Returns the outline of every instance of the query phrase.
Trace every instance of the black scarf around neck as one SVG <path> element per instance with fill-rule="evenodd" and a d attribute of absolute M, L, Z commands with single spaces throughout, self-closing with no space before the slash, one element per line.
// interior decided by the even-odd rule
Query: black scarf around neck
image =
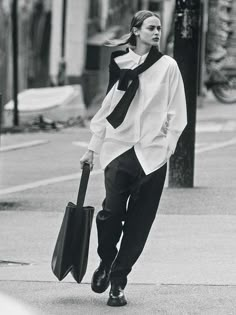
<path fill-rule="evenodd" d="M 125 91 L 124 95 L 122 97 L 114 109 L 106 118 L 108 121 L 115 129 L 121 125 L 124 120 L 130 105 L 134 97 L 139 86 L 139 74 L 145 71 L 161 58 L 163 54 L 157 50 L 158 49 L 152 46 L 144 62 L 140 65 L 133 69 L 120 69 L 114 59 L 114 54 L 109 67 L 110 69 L 110 73 L 114 73 L 115 81 L 113 84 L 118 80 L 119 80 L 118 86 L 118 90 Z M 128 53 L 123 51 L 122 54 Z M 129 84 L 130 80 L 132 82 Z"/>

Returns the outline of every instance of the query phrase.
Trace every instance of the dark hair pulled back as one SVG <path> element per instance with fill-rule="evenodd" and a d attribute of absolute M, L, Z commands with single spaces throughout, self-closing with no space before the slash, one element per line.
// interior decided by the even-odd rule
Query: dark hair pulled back
<path fill-rule="evenodd" d="M 133 28 L 135 27 L 140 29 L 144 21 L 145 20 L 150 17 L 154 16 L 160 19 L 159 15 L 151 11 L 146 10 L 142 10 L 137 12 L 136 12 L 131 21 L 130 28 L 130 32 L 122 36 L 121 38 L 117 39 L 110 40 L 105 43 L 106 46 L 114 47 L 116 46 L 120 46 L 128 44 L 131 46 L 136 46 L 136 37 L 134 33 L 133 32 Z"/>

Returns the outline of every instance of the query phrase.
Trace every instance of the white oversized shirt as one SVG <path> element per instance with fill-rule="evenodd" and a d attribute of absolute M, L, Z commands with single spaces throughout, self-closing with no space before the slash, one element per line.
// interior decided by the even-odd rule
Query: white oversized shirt
<path fill-rule="evenodd" d="M 139 75 L 139 87 L 131 103 L 125 118 L 121 125 L 115 129 L 110 124 L 105 118 L 110 114 L 125 92 L 117 89 L 118 80 L 113 86 L 104 99 L 101 107 L 91 121 L 90 128 L 93 135 L 88 146 L 88 149 L 100 154 L 100 164 L 103 169 L 114 159 L 126 151 L 133 147 L 137 157 L 145 173 L 149 174 L 163 166 L 174 152 L 178 139 L 187 123 L 186 104 L 183 82 L 179 69 L 175 60 L 169 56 L 164 55 L 148 69 Z M 115 61 L 121 69 L 126 68 L 133 69 L 144 62 L 148 54 L 141 56 L 129 48 L 129 52 L 123 55 L 116 57 Z"/>

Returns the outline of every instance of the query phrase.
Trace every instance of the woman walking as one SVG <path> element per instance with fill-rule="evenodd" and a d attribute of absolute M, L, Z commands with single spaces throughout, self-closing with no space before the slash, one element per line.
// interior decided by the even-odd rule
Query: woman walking
<path fill-rule="evenodd" d="M 183 82 L 179 69 L 174 59 L 161 53 L 159 47 L 161 32 L 161 24 L 159 16 L 152 12 L 144 10 L 136 13 L 131 22 L 130 33 L 112 43 L 117 46 L 128 44 L 129 47 L 125 50 L 116 51 L 111 54 L 109 83 L 107 93 L 101 107 L 91 122 L 92 137 L 87 151 L 80 160 L 81 164 L 88 163 L 93 167 L 94 153 L 100 154 L 100 163 L 104 170 L 106 195 L 102 207 L 96 218 L 98 237 L 98 254 L 101 260 L 93 275 L 91 286 L 93 291 L 102 293 L 111 285 L 108 302 L 108 306 L 123 306 L 127 303 L 124 293 L 124 289 L 127 283 L 127 276 L 140 255 L 144 247 L 157 211 L 165 180 L 167 165 L 167 161 L 174 152 L 178 139 L 186 125 L 186 106 Z M 119 251 L 116 246 L 121 237 L 121 241 Z"/>

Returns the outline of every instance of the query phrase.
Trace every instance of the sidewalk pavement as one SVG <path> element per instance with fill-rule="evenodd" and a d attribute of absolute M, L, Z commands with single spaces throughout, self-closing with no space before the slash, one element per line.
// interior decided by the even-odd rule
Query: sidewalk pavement
<path fill-rule="evenodd" d="M 90 288 L 90 279 L 98 261 L 96 253 L 96 227 L 93 223 L 88 269 L 82 284 L 76 284 L 70 275 L 63 282 L 58 282 L 52 273 L 50 267 L 51 257 L 63 213 L 55 211 L 43 211 L 37 203 L 32 211 L 0 211 L 0 251 L 2 258 L 0 262 L 0 291 L 33 308 L 37 314 L 53 315 L 94 314 L 165 314 L 169 315 L 195 314 L 220 315 L 236 314 L 236 253 L 235 248 L 236 232 L 235 191 L 236 185 L 235 144 L 220 149 L 205 151 L 196 155 L 195 189 L 165 189 L 158 214 L 143 253 L 130 275 L 126 293 L 128 305 L 119 309 L 106 307 L 107 292 L 100 295 L 93 293 Z M 236 106 L 216 104 L 211 98 L 206 106 L 198 110 L 198 137 L 206 140 L 210 132 L 214 132 L 214 139 L 221 140 L 222 132 L 228 132 L 229 138 L 235 137 Z M 91 177 L 86 204 L 96 205 L 96 210 L 99 210 L 99 204 L 103 194 L 102 173 Z M 43 193 L 50 204 L 52 199 L 72 189 L 77 181 L 73 180 L 71 182 L 59 183 L 37 189 L 38 194 Z M 25 192 L 16 194 L 18 199 Z M 219 124 L 222 129 L 216 129 Z M 225 130 L 226 125 L 229 130 Z"/>

